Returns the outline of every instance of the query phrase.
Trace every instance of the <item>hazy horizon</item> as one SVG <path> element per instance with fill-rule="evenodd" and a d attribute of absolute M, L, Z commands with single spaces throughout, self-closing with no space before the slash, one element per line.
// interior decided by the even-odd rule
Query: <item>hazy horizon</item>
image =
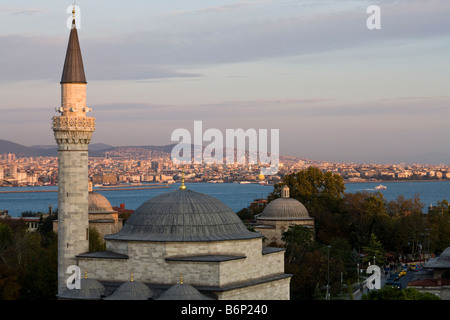
<path fill-rule="evenodd" d="M 81 27 L 78 31 L 87 80 L 87 103 L 94 111 L 88 115 L 96 118 L 96 129 L 91 143 L 103 143 L 111 145 L 172 145 L 171 134 L 177 127 L 193 131 L 193 121 L 202 120 L 204 129 L 280 129 L 280 154 L 327 161 L 356 162 L 412 162 L 414 157 L 445 164 L 449 156 L 448 123 L 450 112 L 450 18 L 450 2 L 443 0 L 334 0 L 172 1 L 143 1 L 114 2 L 101 0 L 93 2 L 80 0 L 75 2 L 80 9 Z M 1 3 L 0 60 L 0 138 L 27 146 L 55 143 L 50 121 L 60 103 L 60 80 L 69 33 L 66 23 L 70 16 L 66 10 L 73 1 L 56 5 L 54 1 L 6 0 Z M 381 9 L 381 30 L 369 30 L 366 26 L 368 5 L 378 5 Z"/>

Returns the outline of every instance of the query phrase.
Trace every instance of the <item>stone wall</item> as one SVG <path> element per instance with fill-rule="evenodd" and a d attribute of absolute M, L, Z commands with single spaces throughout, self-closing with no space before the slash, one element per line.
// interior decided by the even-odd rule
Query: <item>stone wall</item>
<path fill-rule="evenodd" d="M 289 227 L 294 225 L 298 225 L 308 227 L 314 229 L 314 219 L 305 219 L 303 220 L 271 220 L 257 221 L 262 224 L 255 227 L 255 231 L 259 232 L 261 234 L 266 238 L 265 243 L 269 244 L 273 242 L 279 245 L 283 245 L 285 243 L 281 240 L 284 232 L 288 231 Z"/>
<path fill-rule="evenodd" d="M 290 300 L 290 278 L 286 278 L 278 280 L 255 285 L 222 292 L 215 292 L 219 300 Z"/>
<path fill-rule="evenodd" d="M 80 267 L 87 270 L 91 277 L 100 281 L 128 281 L 131 271 L 136 281 L 161 284 L 174 284 L 179 282 L 181 274 L 186 283 L 195 286 L 202 286 L 223 287 L 235 284 L 248 283 L 255 280 L 271 276 L 284 274 L 284 251 L 280 251 L 262 255 L 262 247 L 261 238 L 247 240 L 200 242 L 173 242 L 107 241 L 107 250 L 122 254 L 128 255 L 128 259 L 97 259 L 88 258 L 79 260 Z M 239 295 L 239 291 L 246 296 L 256 300 L 260 296 L 267 297 L 269 291 L 274 295 L 283 299 L 289 298 L 289 278 L 255 286 L 247 292 L 240 289 L 229 296 Z M 236 256 L 236 259 L 224 261 L 186 261 L 181 258 L 207 255 L 225 255 Z M 165 258 L 177 258 L 168 262 Z M 221 296 L 227 297 L 226 293 L 220 293 Z"/>

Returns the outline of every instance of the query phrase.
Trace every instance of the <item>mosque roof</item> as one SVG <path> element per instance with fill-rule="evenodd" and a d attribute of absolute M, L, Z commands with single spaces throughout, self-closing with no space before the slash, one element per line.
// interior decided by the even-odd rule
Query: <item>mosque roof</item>
<path fill-rule="evenodd" d="M 450 247 L 447 247 L 441 254 L 439 257 L 431 259 L 423 266 L 426 268 L 437 269 L 441 268 L 442 269 L 450 269 Z"/>
<path fill-rule="evenodd" d="M 291 198 L 279 198 L 272 201 L 266 206 L 261 214 L 257 219 L 264 220 L 291 220 L 308 219 L 312 219 L 309 215 L 307 209 L 302 203 L 295 199 Z"/>
<path fill-rule="evenodd" d="M 61 83 L 87 83 L 86 80 L 83 63 L 78 37 L 77 29 L 75 23 L 75 19 L 73 19 L 69 39 L 65 60 L 61 81 Z"/>
<path fill-rule="evenodd" d="M 309 214 L 305 206 L 299 201 L 295 199 L 289 197 L 289 189 L 285 186 L 282 190 L 282 197 L 276 199 L 272 201 L 266 206 L 261 214 L 258 218 L 258 220 L 299 220 L 312 219 Z"/>
<path fill-rule="evenodd" d="M 80 280 L 80 289 L 68 289 L 61 294 L 57 294 L 58 298 L 62 299 L 81 300 L 97 300 L 101 299 L 105 292 L 104 286 L 98 281 L 94 279 L 84 278 Z"/>
<path fill-rule="evenodd" d="M 148 300 L 155 295 L 148 286 L 141 282 L 131 280 L 124 283 L 118 288 L 117 288 L 113 294 L 109 296 L 104 298 L 104 300 Z"/>
<path fill-rule="evenodd" d="M 115 212 L 111 204 L 107 198 L 99 193 L 98 193 L 94 191 L 90 191 L 89 193 L 88 208 L 88 212 L 91 213 L 108 213 Z"/>
<path fill-rule="evenodd" d="M 211 196 L 187 189 L 178 189 L 152 198 L 141 205 L 129 218 L 119 233 L 106 235 L 105 240 L 170 241 L 214 241 L 258 238 L 263 237 L 258 233 L 249 231 L 234 211 L 221 201 Z"/>
<path fill-rule="evenodd" d="M 177 284 L 176 284 L 171 287 L 160 296 L 157 300 L 212 300 L 212 299 L 202 294 L 195 288 L 189 284 L 185 284 L 182 282 Z"/>

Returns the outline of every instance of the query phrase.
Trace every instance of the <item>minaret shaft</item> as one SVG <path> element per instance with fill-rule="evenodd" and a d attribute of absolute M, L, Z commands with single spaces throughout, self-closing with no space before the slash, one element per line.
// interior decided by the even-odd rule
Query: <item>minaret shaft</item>
<path fill-rule="evenodd" d="M 77 264 L 76 256 L 89 251 L 89 240 L 88 236 L 89 228 L 88 205 L 88 148 L 95 126 L 95 118 L 86 116 L 86 112 L 90 110 L 86 106 L 86 85 L 76 29 L 73 21 L 73 27 L 70 34 L 61 84 L 61 105 L 58 110 L 62 115 L 53 117 L 53 128 L 55 140 L 58 145 L 58 294 L 62 293 L 68 289 L 66 281 L 71 274 L 67 273 L 68 267 Z M 83 77 L 80 82 L 80 73 Z"/>

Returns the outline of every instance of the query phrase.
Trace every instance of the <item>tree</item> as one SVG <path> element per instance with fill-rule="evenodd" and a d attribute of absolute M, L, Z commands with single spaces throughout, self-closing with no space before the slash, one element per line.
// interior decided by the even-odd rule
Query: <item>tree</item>
<path fill-rule="evenodd" d="M 330 241 L 329 235 L 335 232 L 339 232 L 344 236 L 346 223 L 338 216 L 333 216 L 340 211 L 345 188 L 344 181 L 340 175 L 329 172 L 323 172 L 319 169 L 315 167 L 310 167 L 304 170 L 284 176 L 281 182 L 274 186 L 274 190 L 268 197 L 268 202 L 280 197 L 282 188 L 285 184 L 290 190 L 290 197 L 299 201 L 307 208 L 309 215 L 315 219 L 315 227 L 317 240 L 326 243 Z M 332 229 L 329 232 L 328 228 Z M 330 223 L 332 221 L 337 223 Z"/>
<path fill-rule="evenodd" d="M 6 250 L 13 244 L 14 237 L 13 232 L 10 226 L 0 223 L 0 263 L 4 263 L 8 266 L 8 261 L 6 256 L 5 255 Z"/>
<path fill-rule="evenodd" d="M 368 246 L 363 247 L 363 249 L 366 254 L 364 258 L 363 259 L 364 262 L 370 262 L 375 264 L 376 265 L 380 265 L 384 264 L 384 251 L 383 247 L 381 243 L 373 233 L 372 232 L 370 242 Z"/>
<path fill-rule="evenodd" d="M 438 201 L 436 205 L 429 210 L 428 213 L 431 216 L 448 216 L 450 212 L 450 206 L 449 202 L 445 199 L 441 201 Z"/>
<path fill-rule="evenodd" d="M 361 297 L 362 300 L 440 300 L 440 298 L 433 294 L 429 293 L 423 293 L 414 288 L 408 288 L 401 290 L 388 286 L 387 286 L 379 290 L 373 290 L 366 294 Z"/>
<path fill-rule="evenodd" d="M 345 189 L 344 179 L 340 175 L 329 172 L 323 172 L 319 169 L 315 167 L 308 167 L 307 169 L 290 174 L 283 177 L 282 181 L 274 186 L 274 190 L 268 197 L 269 202 L 281 196 L 281 190 L 282 186 L 286 185 L 289 187 L 291 197 L 300 201 L 311 212 L 317 207 L 333 208 L 337 206 L 343 197 Z"/>
<path fill-rule="evenodd" d="M 425 230 L 424 237 L 424 242 L 428 243 L 430 251 L 438 254 L 450 246 L 450 221 L 448 217 L 440 215 L 437 215 L 428 217 L 428 229 Z"/>
<path fill-rule="evenodd" d="M 367 246 L 369 243 L 371 235 L 375 229 L 383 229 L 386 216 L 386 202 L 380 192 L 373 193 L 363 192 L 358 192 L 351 194 L 345 194 L 342 211 L 345 213 L 348 226 L 348 232 L 347 236 L 351 245 L 355 248 L 359 249 L 363 246 Z"/>
<path fill-rule="evenodd" d="M 21 299 L 34 300 L 52 300 L 56 299 L 55 293 L 57 292 L 57 238 L 55 237 L 53 232 L 49 232 L 47 236 L 43 236 L 38 233 L 33 233 L 36 237 L 39 236 L 40 240 L 40 246 L 36 247 L 33 253 L 29 253 L 29 263 L 24 267 L 23 276 L 21 283 L 20 295 Z"/>
<path fill-rule="evenodd" d="M 103 251 L 106 249 L 106 245 L 97 229 L 89 227 L 89 252 Z"/>
<path fill-rule="evenodd" d="M 424 206 L 421 202 L 419 196 L 415 195 L 413 199 L 405 199 L 404 195 L 399 195 L 396 199 L 389 202 L 387 206 L 387 211 L 390 216 L 395 217 L 399 217 L 414 213 L 422 213 Z"/>
<path fill-rule="evenodd" d="M 313 233 L 311 229 L 304 227 L 300 225 L 295 225 L 297 226 L 292 226 L 282 235 L 282 239 L 285 243 L 286 251 L 285 257 L 287 263 L 292 263 L 296 261 L 301 261 L 306 253 L 311 250 L 314 244 L 313 239 Z"/>
<path fill-rule="evenodd" d="M 57 290 L 57 240 L 54 232 L 49 232 L 46 237 L 38 232 L 28 232 L 22 225 L 17 223 L 17 221 L 12 221 L 12 228 L 8 225 L 0 224 L 0 253 L 2 258 L 0 261 L 0 299 L 55 299 L 55 294 Z"/>

